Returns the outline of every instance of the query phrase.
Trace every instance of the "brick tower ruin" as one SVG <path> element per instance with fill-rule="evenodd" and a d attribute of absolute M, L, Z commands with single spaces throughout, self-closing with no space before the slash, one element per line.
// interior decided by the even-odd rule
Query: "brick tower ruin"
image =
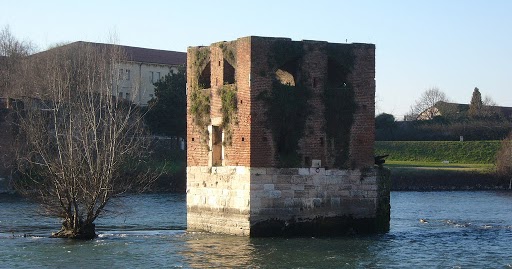
<path fill-rule="evenodd" d="M 331 235 L 387 231 L 389 227 L 389 190 L 387 182 L 374 166 L 375 60 L 375 46 L 371 44 L 338 44 L 319 41 L 294 41 L 290 39 L 249 36 L 228 42 L 218 42 L 206 47 L 189 47 L 187 57 L 187 223 L 188 231 L 205 231 L 250 236 L 297 235 Z"/>

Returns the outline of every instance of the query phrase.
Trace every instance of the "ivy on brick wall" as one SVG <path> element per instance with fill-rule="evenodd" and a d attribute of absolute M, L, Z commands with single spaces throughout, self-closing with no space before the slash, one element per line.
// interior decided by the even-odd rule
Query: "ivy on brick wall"
<path fill-rule="evenodd" d="M 199 84 L 199 78 L 203 70 L 207 65 L 210 60 L 210 52 L 209 48 L 196 48 L 193 54 L 194 58 L 192 66 L 192 70 L 195 74 L 195 80 L 189 86 L 189 99 L 190 101 L 189 112 L 192 116 L 194 124 L 198 127 L 202 143 L 207 146 L 208 144 L 209 136 L 208 127 L 211 121 L 210 116 L 210 95 L 209 91 L 204 90 L 204 85 Z"/>
<path fill-rule="evenodd" d="M 302 42 L 296 42 L 285 40 L 277 40 L 271 44 L 270 49 L 269 61 L 268 63 L 272 70 L 274 70 L 287 63 L 288 62 L 301 58 L 304 54 L 304 50 Z"/>
<path fill-rule="evenodd" d="M 237 91 L 236 84 L 228 84 L 218 89 L 217 93 L 220 97 L 221 101 L 222 125 L 221 126 L 224 132 L 224 145 L 228 146 L 232 146 L 233 130 L 233 124 L 237 125 L 238 123 Z"/>
<path fill-rule="evenodd" d="M 308 103 L 311 96 L 311 89 L 307 87 L 303 82 L 306 75 L 302 74 L 302 80 L 295 76 L 295 85 L 289 85 L 281 83 L 278 78 L 273 78 L 271 89 L 263 92 L 257 97 L 266 103 L 266 118 L 273 136 L 273 139 L 280 167 L 300 167 L 302 163 L 302 157 L 299 153 L 299 140 L 305 135 L 306 121 L 312 111 Z M 302 42 L 293 42 L 285 40 L 277 40 L 270 45 L 268 65 L 273 72 L 282 67 L 290 63 L 299 65 L 304 52 Z M 297 66 L 297 70 L 301 69 Z"/>
<path fill-rule="evenodd" d="M 222 122 L 221 127 L 224 133 L 224 139 L 223 144 L 226 146 L 231 146 L 233 139 L 233 125 L 238 125 L 237 89 L 236 84 L 226 84 L 219 88 L 217 92 L 221 100 L 221 104 Z M 221 42 L 217 44 L 221 49 L 223 54 L 223 58 L 232 66 L 236 69 L 237 64 L 236 61 L 236 42 Z"/>
<path fill-rule="evenodd" d="M 266 117 L 271 129 L 279 160 L 279 166 L 284 167 L 299 167 L 301 164 L 302 156 L 298 153 L 299 147 L 299 140 L 304 136 L 307 117 L 312 113 L 308 103 L 311 93 L 310 89 L 300 86 L 293 86 L 281 84 L 279 81 L 274 81 L 271 90 L 263 92 L 259 97 L 267 104 Z"/>
<path fill-rule="evenodd" d="M 229 62 L 232 66 L 236 66 L 236 49 L 235 44 L 237 43 L 231 42 L 221 42 L 219 45 L 219 46 L 222 50 L 224 59 Z"/>
<path fill-rule="evenodd" d="M 349 160 L 349 152 L 351 128 L 354 121 L 354 114 L 358 107 L 355 101 L 355 96 L 353 86 L 348 81 L 348 76 L 352 70 L 354 65 L 355 59 L 351 46 L 341 47 L 328 44 L 327 51 L 328 59 L 328 82 L 324 90 L 324 102 L 325 110 L 324 114 L 326 123 L 325 128 L 329 143 L 327 149 L 336 149 L 331 153 L 334 157 L 334 166 L 337 168 L 345 169 L 350 167 Z"/>

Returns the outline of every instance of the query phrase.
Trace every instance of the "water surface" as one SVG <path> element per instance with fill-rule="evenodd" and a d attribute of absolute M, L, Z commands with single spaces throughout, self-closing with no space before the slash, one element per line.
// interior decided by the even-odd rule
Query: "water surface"
<path fill-rule="evenodd" d="M 392 210 L 391 229 L 389 233 L 382 235 L 333 238 L 250 238 L 200 233 L 186 233 L 185 195 L 169 194 L 154 194 L 134 195 L 122 198 L 110 207 L 111 211 L 97 222 L 98 239 L 88 241 L 78 241 L 48 238 L 49 233 L 59 230 L 60 220 L 39 215 L 37 205 L 9 195 L 0 195 L 0 268 L 191 268 L 218 267 L 269 268 L 410 268 L 414 267 L 431 268 L 512 268 L 512 192 L 392 192 L 391 199 Z"/>

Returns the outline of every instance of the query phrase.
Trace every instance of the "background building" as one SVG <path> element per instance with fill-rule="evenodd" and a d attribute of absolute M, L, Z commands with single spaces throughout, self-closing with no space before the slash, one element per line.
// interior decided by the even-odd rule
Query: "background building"
<path fill-rule="evenodd" d="M 150 100 L 154 97 L 154 90 L 155 88 L 153 84 L 166 75 L 171 72 L 177 72 L 178 68 L 186 66 L 186 53 L 182 52 L 160 50 L 118 45 L 78 41 L 69 44 L 53 48 L 50 50 L 69 49 L 83 45 L 88 45 L 99 48 L 114 47 L 119 48 L 124 57 L 122 62 L 118 67 L 118 84 L 116 91 L 112 94 L 121 99 L 126 99 L 137 105 L 146 106 Z M 45 51 L 35 54 L 34 56 L 45 54 Z"/>

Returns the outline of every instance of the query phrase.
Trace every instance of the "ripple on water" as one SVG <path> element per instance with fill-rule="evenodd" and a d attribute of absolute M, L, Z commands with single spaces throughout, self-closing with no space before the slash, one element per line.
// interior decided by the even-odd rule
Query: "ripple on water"
<path fill-rule="evenodd" d="M 481 192 L 459 193 L 442 192 L 422 193 L 405 193 L 391 193 L 392 216 L 390 233 L 382 235 L 338 238 L 250 238 L 200 233 L 187 233 L 185 196 L 161 195 L 137 195 L 125 198 L 125 213 L 101 219 L 97 225 L 99 238 L 88 241 L 78 241 L 46 238 L 46 236 L 60 227 L 59 220 L 47 219 L 42 225 L 38 215 L 30 215 L 18 218 L 20 208 L 29 210 L 33 205 L 13 199 L 1 201 L 0 212 L 0 267 L 13 268 L 65 268 L 72 264 L 84 265 L 91 268 L 134 268 L 151 267 L 158 268 L 179 267 L 190 268 L 219 267 L 250 268 L 404 268 L 422 267 L 430 268 L 511 268 L 510 244 L 512 237 L 512 195 Z M 36 235 L 32 237 L 19 237 L 24 234 Z M 419 223 L 420 218 L 426 219 L 427 223 Z"/>

